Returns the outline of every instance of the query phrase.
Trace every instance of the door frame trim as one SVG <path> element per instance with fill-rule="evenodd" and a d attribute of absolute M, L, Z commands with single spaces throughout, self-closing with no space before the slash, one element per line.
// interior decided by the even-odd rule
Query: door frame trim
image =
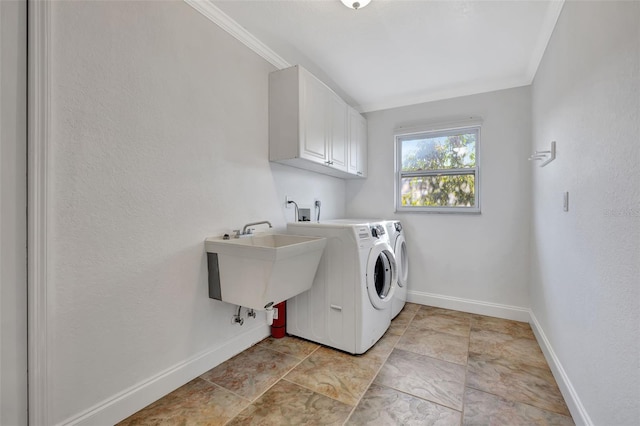
<path fill-rule="evenodd" d="M 50 160 L 48 147 L 50 139 L 50 32 L 51 22 L 50 1 L 28 0 L 28 121 L 27 170 L 28 190 L 27 199 L 28 207 L 27 230 L 28 260 L 27 272 L 28 278 L 28 346 L 29 424 L 36 425 L 50 424 L 49 383 L 49 364 L 48 355 L 50 336 L 47 323 L 49 319 L 48 258 L 48 243 L 49 223 L 48 206 L 50 190 L 48 177 Z"/>

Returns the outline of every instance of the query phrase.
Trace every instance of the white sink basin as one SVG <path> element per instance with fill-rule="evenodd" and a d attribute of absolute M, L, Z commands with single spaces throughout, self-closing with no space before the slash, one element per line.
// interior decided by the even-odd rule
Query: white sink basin
<path fill-rule="evenodd" d="M 219 236 L 205 239 L 205 247 L 208 254 L 209 278 L 209 289 L 210 297 L 230 303 L 262 311 L 271 303 L 276 304 L 308 290 L 312 285 L 319 262 L 326 244 L 326 238 L 281 234 L 258 234 L 252 236 L 225 240 Z"/>

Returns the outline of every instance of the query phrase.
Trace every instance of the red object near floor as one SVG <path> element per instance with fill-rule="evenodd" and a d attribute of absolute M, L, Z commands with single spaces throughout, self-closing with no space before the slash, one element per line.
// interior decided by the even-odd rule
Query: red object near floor
<path fill-rule="evenodd" d="M 275 305 L 274 310 L 275 310 L 273 322 L 271 328 L 271 336 L 275 338 L 281 338 L 285 336 L 286 332 L 286 300 Z"/>

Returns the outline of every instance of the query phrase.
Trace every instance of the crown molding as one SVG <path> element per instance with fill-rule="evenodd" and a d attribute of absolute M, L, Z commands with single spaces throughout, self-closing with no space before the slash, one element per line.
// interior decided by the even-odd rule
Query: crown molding
<path fill-rule="evenodd" d="M 217 25 L 277 68 L 282 69 L 292 66 L 284 59 L 250 33 L 222 11 L 209 0 L 183 0 L 185 2 Z"/>

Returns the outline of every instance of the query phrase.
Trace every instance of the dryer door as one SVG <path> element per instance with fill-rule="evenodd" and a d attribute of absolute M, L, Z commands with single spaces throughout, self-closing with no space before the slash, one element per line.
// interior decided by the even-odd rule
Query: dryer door
<path fill-rule="evenodd" d="M 397 238 L 395 242 L 394 250 L 394 254 L 395 254 L 398 272 L 398 287 L 405 287 L 407 283 L 408 277 L 408 261 L 406 244 L 404 236 L 401 233 Z"/>
<path fill-rule="evenodd" d="M 397 282 L 397 269 L 395 257 L 391 248 L 387 243 L 381 242 L 374 245 L 371 250 L 368 257 L 366 278 L 368 295 L 373 306 L 378 309 L 384 309 L 390 305 Z"/>

